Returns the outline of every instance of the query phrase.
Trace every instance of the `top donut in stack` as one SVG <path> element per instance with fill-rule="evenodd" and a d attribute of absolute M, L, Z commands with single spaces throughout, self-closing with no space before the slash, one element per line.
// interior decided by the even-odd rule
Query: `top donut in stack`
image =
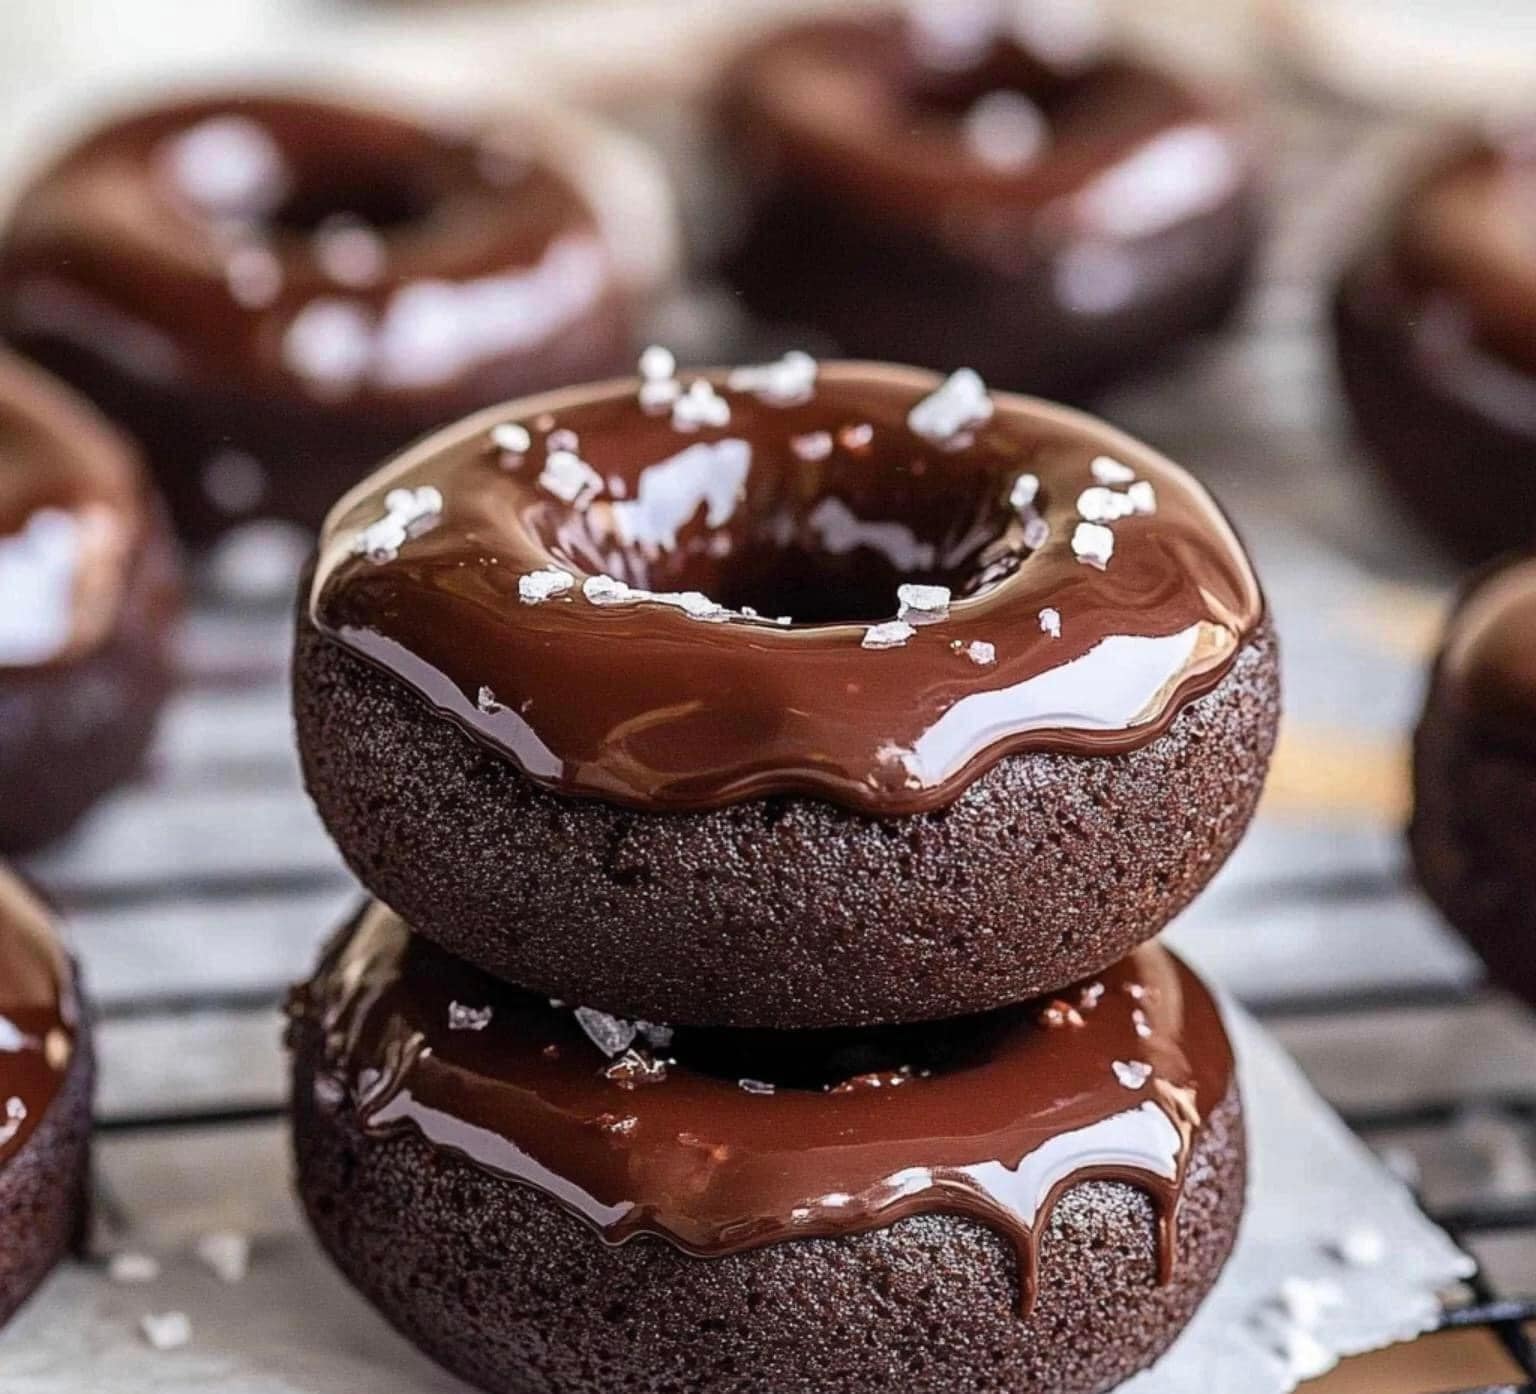
<path fill-rule="evenodd" d="M 307 783 L 331 833 L 364 885 L 423 935 L 494 977 L 628 1019 L 704 1026 L 802 1028 L 922 1021 L 981 1011 L 1056 991 L 1100 971 L 1158 933 L 1203 887 L 1241 838 L 1259 796 L 1278 721 L 1276 649 L 1261 591 L 1238 539 L 1200 484 L 1164 457 L 1090 417 L 1033 399 L 990 393 L 978 377 L 808 359 L 682 378 L 658 349 L 635 381 L 536 398 L 472 417 L 412 448 L 334 508 L 300 606 L 295 676 L 298 735 Z"/>

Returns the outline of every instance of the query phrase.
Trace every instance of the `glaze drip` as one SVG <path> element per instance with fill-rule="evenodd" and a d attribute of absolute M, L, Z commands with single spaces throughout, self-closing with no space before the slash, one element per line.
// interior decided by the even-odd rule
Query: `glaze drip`
<path fill-rule="evenodd" d="M 1199 484 L 1161 456 L 1086 416 L 1025 398 L 989 394 L 986 415 L 942 435 L 949 408 L 976 409 L 964 386 L 915 371 L 851 364 L 823 366 L 811 392 L 792 401 L 728 387 L 728 375 L 709 375 L 658 406 L 653 380 L 562 393 L 479 415 L 424 442 L 342 500 L 327 522 L 308 612 L 319 631 L 394 675 L 537 782 L 559 792 L 658 810 L 705 809 L 774 793 L 810 793 L 874 814 L 905 814 L 946 805 L 1001 756 L 1024 750 L 1116 754 L 1155 740 L 1184 708 L 1219 682 L 1263 614 L 1263 598 L 1236 536 Z M 378 555 L 360 543 L 425 488 L 441 509 L 411 537 Z M 941 410 L 913 411 L 939 394 Z M 679 423 L 675 401 L 695 400 Z"/>
<path fill-rule="evenodd" d="M 1202 1122 L 1233 1088 L 1233 1062 L 1216 1007 L 1190 971 L 1160 947 L 1147 947 L 1069 995 L 1066 1013 L 1036 1003 L 962 1021 L 861 1031 L 746 1033 L 678 1028 L 663 1050 L 664 1078 L 615 1070 L 567 1011 L 498 983 L 411 934 L 398 917 L 374 904 L 344 931 L 293 1006 L 295 1031 L 323 1034 L 323 1065 L 312 1083 L 319 1107 L 351 1111 L 362 1128 L 385 1135 L 402 1127 L 556 1201 L 614 1245 L 649 1234 L 703 1259 L 796 1239 L 861 1233 L 925 1212 L 975 1219 L 1003 1235 L 1017 1256 L 1021 1306 L 1027 1315 L 1038 1281 L 1038 1242 L 1060 1197 L 1093 1179 L 1130 1184 L 1150 1196 L 1159 1220 L 1161 1278 L 1169 1282 L 1177 1266 L 1177 1219 L 1185 1169 Z M 491 1015 L 483 1026 L 463 1030 L 466 1006 Z"/>
<path fill-rule="evenodd" d="M 0 868 L 0 1168 L 19 1152 L 39 1125 L 60 1089 L 74 1052 L 79 1019 L 70 969 L 44 908 L 14 876 Z"/>

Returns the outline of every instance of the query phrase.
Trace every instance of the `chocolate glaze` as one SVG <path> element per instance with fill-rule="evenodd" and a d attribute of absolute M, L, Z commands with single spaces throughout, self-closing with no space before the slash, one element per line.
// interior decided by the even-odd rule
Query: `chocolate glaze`
<path fill-rule="evenodd" d="M 62 1087 L 76 1045 L 79 1017 L 70 968 L 44 907 L 12 874 L 0 867 L 0 1167 L 24 1147 Z"/>
<path fill-rule="evenodd" d="M 786 407 L 715 383 L 731 410 L 730 424 L 688 432 L 638 406 L 632 382 L 579 390 L 486 412 L 423 442 L 343 500 L 328 519 L 311 597 L 311 618 L 323 634 L 384 668 L 545 787 L 647 809 L 704 809 L 781 791 L 818 795 L 873 814 L 901 814 L 946 805 L 1003 755 L 1028 749 L 1114 755 L 1156 739 L 1184 706 L 1216 685 L 1263 614 L 1263 599 L 1238 540 L 1203 489 L 1173 463 L 1089 417 L 1029 399 L 993 395 L 995 415 L 955 449 L 935 446 L 908 427 L 908 412 L 939 380 L 916 370 L 825 364 L 811 399 Z M 1103 569 L 1079 559 L 1072 547 L 1080 494 L 1095 483 L 1090 463 L 1107 454 L 1153 486 L 1157 513 L 1116 521 L 1114 554 Z M 380 519 L 392 489 L 436 488 L 444 512 L 382 562 L 355 554 L 359 532 Z M 947 614 L 893 649 L 863 648 L 867 626 L 895 618 L 901 583 L 943 584 L 955 597 Z M 735 615 L 714 623 L 659 603 L 600 607 L 582 594 L 582 579 L 603 573 L 656 592 L 701 591 Z M 572 431 L 603 487 L 583 508 L 563 503 L 542 485 L 551 431 Z M 572 589 L 535 605 L 519 601 L 519 578 L 551 566 L 574 574 Z M 510 460 L 490 440 L 501 422 L 525 423 L 532 448 Z M 1035 504 L 1018 510 L 1008 500 L 1022 473 L 1041 481 Z M 1060 638 L 1048 633 L 1045 609 L 1060 614 Z"/>
<path fill-rule="evenodd" d="M 1438 663 L 1437 680 L 1441 701 L 1452 703 L 1461 715 L 1486 734 L 1536 754 L 1536 558 L 1527 556 L 1486 573 L 1469 591 L 1453 619 Z"/>
<path fill-rule="evenodd" d="M 434 425 L 506 396 L 614 370 L 626 354 L 634 287 L 625 287 L 616 252 L 570 170 L 576 144 L 530 124 L 471 135 L 340 102 L 254 94 L 210 97 L 147 110 L 99 129 L 38 177 L 17 202 L 0 253 L 0 334 L 73 383 L 139 438 L 165 484 L 182 530 L 204 536 L 243 516 L 275 516 L 315 525 L 332 499 L 379 457 Z"/>
<path fill-rule="evenodd" d="M 664 1051 L 633 1050 L 612 1065 L 579 1028 L 572 1013 L 490 979 L 412 934 L 399 918 L 375 903 L 344 931 L 292 1006 L 298 1029 L 324 1033 L 326 1067 L 314 1085 L 322 1107 L 353 1110 L 367 1130 L 415 1129 L 431 1143 L 551 1197 L 615 1245 L 646 1233 L 703 1259 L 796 1239 L 861 1233 L 925 1211 L 962 1215 L 996 1228 L 1017 1251 L 1023 1308 L 1032 1301 L 1037 1264 L 1036 1242 L 1059 1196 L 1083 1180 L 1115 1180 L 1145 1189 L 1161 1217 L 1163 1281 L 1176 1271 L 1176 1221 L 1187 1161 L 1202 1121 L 1233 1087 L 1233 1059 L 1218 1012 L 1199 980 L 1163 949 L 1147 946 L 1063 999 L 935 1025 L 856 1032 L 741 1033 L 679 1030 Z M 455 1006 L 491 1013 L 479 1029 L 451 1025 Z"/>
<path fill-rule="evenodd" d="M 744 238 L 728 259 L 727 274 L 757 312 L 775 323 L 815 325 L 850 356 L 899 357 L 935 367 L 966 361 L 1002 385 L 1054 397 L 1080 397 L 1166 353 L 1169 341 L 1216 327 L 1239 299 L 1260 223 L 1251 137 L 1234 109 L 1154 68 L 1100 52 L 1065 56 L 1033 51 L 1013 35 L 976 33 L 958 50 L 938 47 L 924 28 L 889 16 L 790 24 L 748 48 L 720 84 L 720 124 L 729 157 L 745 185 Z M 985 156 L 975 116 L 1000 102 L 1006 139 L 1010 105 L 1025 124 L 1025 148 L 1016 162 Z"/>
<path fill-rule="evenodd" d="M 1459 150 L 1436 165 L 1417 185 L 1404 202 L 1389 250 L 1406 289 L 1439 302 L 1441 314 L 1451 311 L 1464 317 L 1478 344 L 1522 372 L 1536 375 L 1536 133 L 1498 145 L 1479 143 Z"/>
<path fill-rule="evenodd" d="M 126 443 L 80 401 L 11 355 L 0 353 L 0 596 L 0 677 L 9 669 L 30 669 L 71 662 L 101 644 L 118 620 L 132 567 L 150 529 L 150 509 L 140 468 Z"/>

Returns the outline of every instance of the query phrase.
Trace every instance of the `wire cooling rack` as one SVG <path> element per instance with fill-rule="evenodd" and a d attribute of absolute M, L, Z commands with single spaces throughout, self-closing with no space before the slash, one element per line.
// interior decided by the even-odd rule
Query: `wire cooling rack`
<path fill-rule="evenodd" d="M 1480 984 L 1476 967 L 1405 881 L 1398 827 L 1404 810 L 1403 741 L 1414 712 L 1445 586 L 1375 488 L 1348 440 L 1322 330 L 1325 277 L 1417 131 L 1403 123 L 1363 117 L 1278 81 L 1270 109 L 1276 231 L 1246 313 L 1229 332 L 1103 405 L 1105 414 L 1192 466 L 1221 494 L 1257 554 L 1284 641 L 1289 721 L 1267 802 L 1245 846 L 1173 936 L 1268 1023 L 1355 1130 L 1416 1187 L 1424 1204 L 1479 1260 L 1479 1272 L 1443 1318 L 1446 1330 L 1491 1332 L 1523 1381 L 1485 1389 L 1536 1390 L 1536 1080 L 1536 1018 Z M 102 1224 L 150 1242 L 226 1222 L 302 1244 L 282 1191 L 284 1074 L 276 1013 L 284 991 L 358 896 L 300 790 L 286 703 L 287 616 L 281 606 L 240 604 L 209 583 L 193 609 L 184 646 L 184 673 L 146 782 L 108 802 L 70 843 L 26 865 L 65 910 L 101 1011 L 100 1181 Z M 707 292 L 669 317 L 698 357 L 711 357 Z M 180 1189 L 170 1198 L 157 1178 L 174 1152 Z"/>

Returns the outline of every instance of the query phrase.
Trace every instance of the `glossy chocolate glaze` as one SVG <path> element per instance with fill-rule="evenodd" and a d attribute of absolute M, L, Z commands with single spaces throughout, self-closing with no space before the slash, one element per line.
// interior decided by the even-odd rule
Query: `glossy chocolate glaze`
<path fill-rule="evenodd" d="M 670 413 L 642 410 L 631 382 L 575 391 L 484 413 L 421 443 L 343 500 L 328 519 L 310 603 L 319 631 L 387 670 L 545 787 L 647 809 L 701 809 L 780 792 L 812 794 L 876 814 L 903 814 L 948 804 L 999 757 L 1026 749 L 1112 755 L 1156 739 L 1185 705 L 1218 684 L 1263 613 L 1262 596 L 1240 545 L 1203 488 L 1171 462 L 1087 416 L 1028 399 L 993 394 L 991 420 L 943 446 L 914 433 L 907 415 L 940 381 L 916 370 L 825 364 L 810 398 L 788 405 L 716 383 L 730 423 L 680 431 Z M 1151 488 L 1157 512 L 1113 522 L 1114 553 L 1102 568 L 1074 553 L 1080 501 L 1104 455 Z M 386 557 L 358 555 L 360 534 L 384 517 L 392 490 L 436 489 L 444 509 Z M 669 603 L 598 605 L 583 592 L 587 578 L 606 575 L 659 593 L 701 592 L 730 613 L 700 619 Z M 911 615 L 912 633 L 901 646 L 872 650 L 870 628 L 897 618 L 899 584 L 947 586 L 954 597 L 944 616 Z M 569 446 L 574 432 L 591 495 L 568 505 L 547 488 L 550 445 Z M 519 598 L 522 578 L 553 567 L 573 576 L 569 590 L 534 604 Z M 528 450 L 510 457 L 491 440 L 495 427 L 511 421 L 527 427 Z M 1023 475 L 1040 482 L 1033 504 L 1010 503 Z"/>
<path fill-rule="evenodd" d="M 624 285 L 617 252 L 573 174 L 577 144 L 530 122 L 477 133 L 440 129 L 347 102 L 238 93 L 184 102 L 133 114 L 96 131 L 38 177 L 18 199 L 0 250 L 0 334 L 72 383 L 137 436 L 165 484 L 182 531 L 202 537 L 244 516 L 287 517 L 314 527 L 331 499 L 379 458 L 434 425 L 508 396 L 615 370 L 626 356 L 634 287 Z"/>
<path fill-rule="evenodd" d="M 1437 680 L 1442 699 L 1451 702 L 1471 723 L 1496 738 L 1536 753 L 1536 558 L 1525 557 L 1486 573 L 1470 590 L 1453 617 L 1439 662 Z"/>
<path fill-rule="evenodd" d="M 292 1002 L 296 1030 L 323 1032 L 325 1066 L 314 1082 L 324 1108 L 355 1110 L 361 1126 L 383 1133 L 406 1127 L 504 1177 L 543 1192 L 614 1244 L 647 1233 L 702 1259 L 797 1239 L 860 1233 L 926 1211 L 963 1215 L 997 1229 L 1015 1248 L 1025 1311 L 1036 1286 L 1037 1243 L 1061 1194 L 1084 1180 L 1118 1180 L 1146 1191 L 1160 1215 L 1163 1281 L 1177 1268 L 1176 1221 L 1187 1161 L 1203 1119 L 1227 1097 L 1235 1082 L 1230 1047 L 1213 1001 L 1188 969 L 1159 947 L 1147 947 L 1060 999 L 934 1025 L 849 1032 L 742 1033 L 678 1030 L 664 1049 L 633 1049 L 611 1062 L 578 1027 L 574 1014 L 494 981 L 416 937 L 393 913 L 374 903 L 332 945 L 316 977 Z"/>
<path fill-rule="evenodd" d="M 792 24 L 749 47 L 720 84 L 719 119 L 725 151 L 743 183 L 742 238 L 728 256 L 726 275 L 758 314 L 774 323 L 812 325 L 850 356 L 893 357 L 938 368 L 966 361 L 1003 387 L 1080 400 L 1112 380 L 1166 358 L 1171 343 L 1222 324 L 1241 296 L 1261 220 L 1250 136 L 1234 110 L 1158 70 L 1106 54 L 1049 55 L 1006 33 L 970 30 L 964 43 L 940 48 L 925 28 L 889 18 Z"/>
<path fill-rule="evenodd" d="M 31 669 L 69 662 L 99 646 L 117 623 L 134 561 L 144 545 L 150 521 L 141 470 L 127 444 L 89 409 L 60 386 L 9 354 L 0 354 L 0 599 L 0 676 L 8 669 Z"/>
<path fill-rule="evenodd" d="M 1436 314 L 1462 316 L 1479 344 L 1523 373 L 1536 374 L 1536 133 L 1496 145 L 1480 143 L 1463 148 L 1438 163 L 1415 187 L 1404 202 L 1389 245 L 1396 269 L 1409 293 L 1437 302 Z"/>
<path fill-rule="evenodd" d="M 23 1148 L 61 1088 L 75 1048 L 79 1017 L 70 967 L 43 906 L 12 874 L 0 867 L 0 1168 Z"/>
<path fill-rule="evenodd" d="M 1002 35 L 955 63 L 941 62 L 900 17 L 808 22 L 771 35 L 740 59 L 726 87 L 726 103 L 738 102 L 751 111 L 776 149 L 769 177 L 799 179 L 836 190 L 840 202 L 924 225 L 954 249 L 966 248 L 999 267 L 1040 254 L 1040 243 L 1097 233 L 1111 240 L 1144 235 L 1218 203 L 1249 177 L 1248 138 L 1228 110 L 1156 69 L 1102 55 L 1077 64 L 1058 64 Z M 1043 125 L 1037 152 L 1009 161 L 987 156 L 985 142 L 967 120 L 977 102 L 999 94 L 1021 97 L 1035 108 Z"/>

